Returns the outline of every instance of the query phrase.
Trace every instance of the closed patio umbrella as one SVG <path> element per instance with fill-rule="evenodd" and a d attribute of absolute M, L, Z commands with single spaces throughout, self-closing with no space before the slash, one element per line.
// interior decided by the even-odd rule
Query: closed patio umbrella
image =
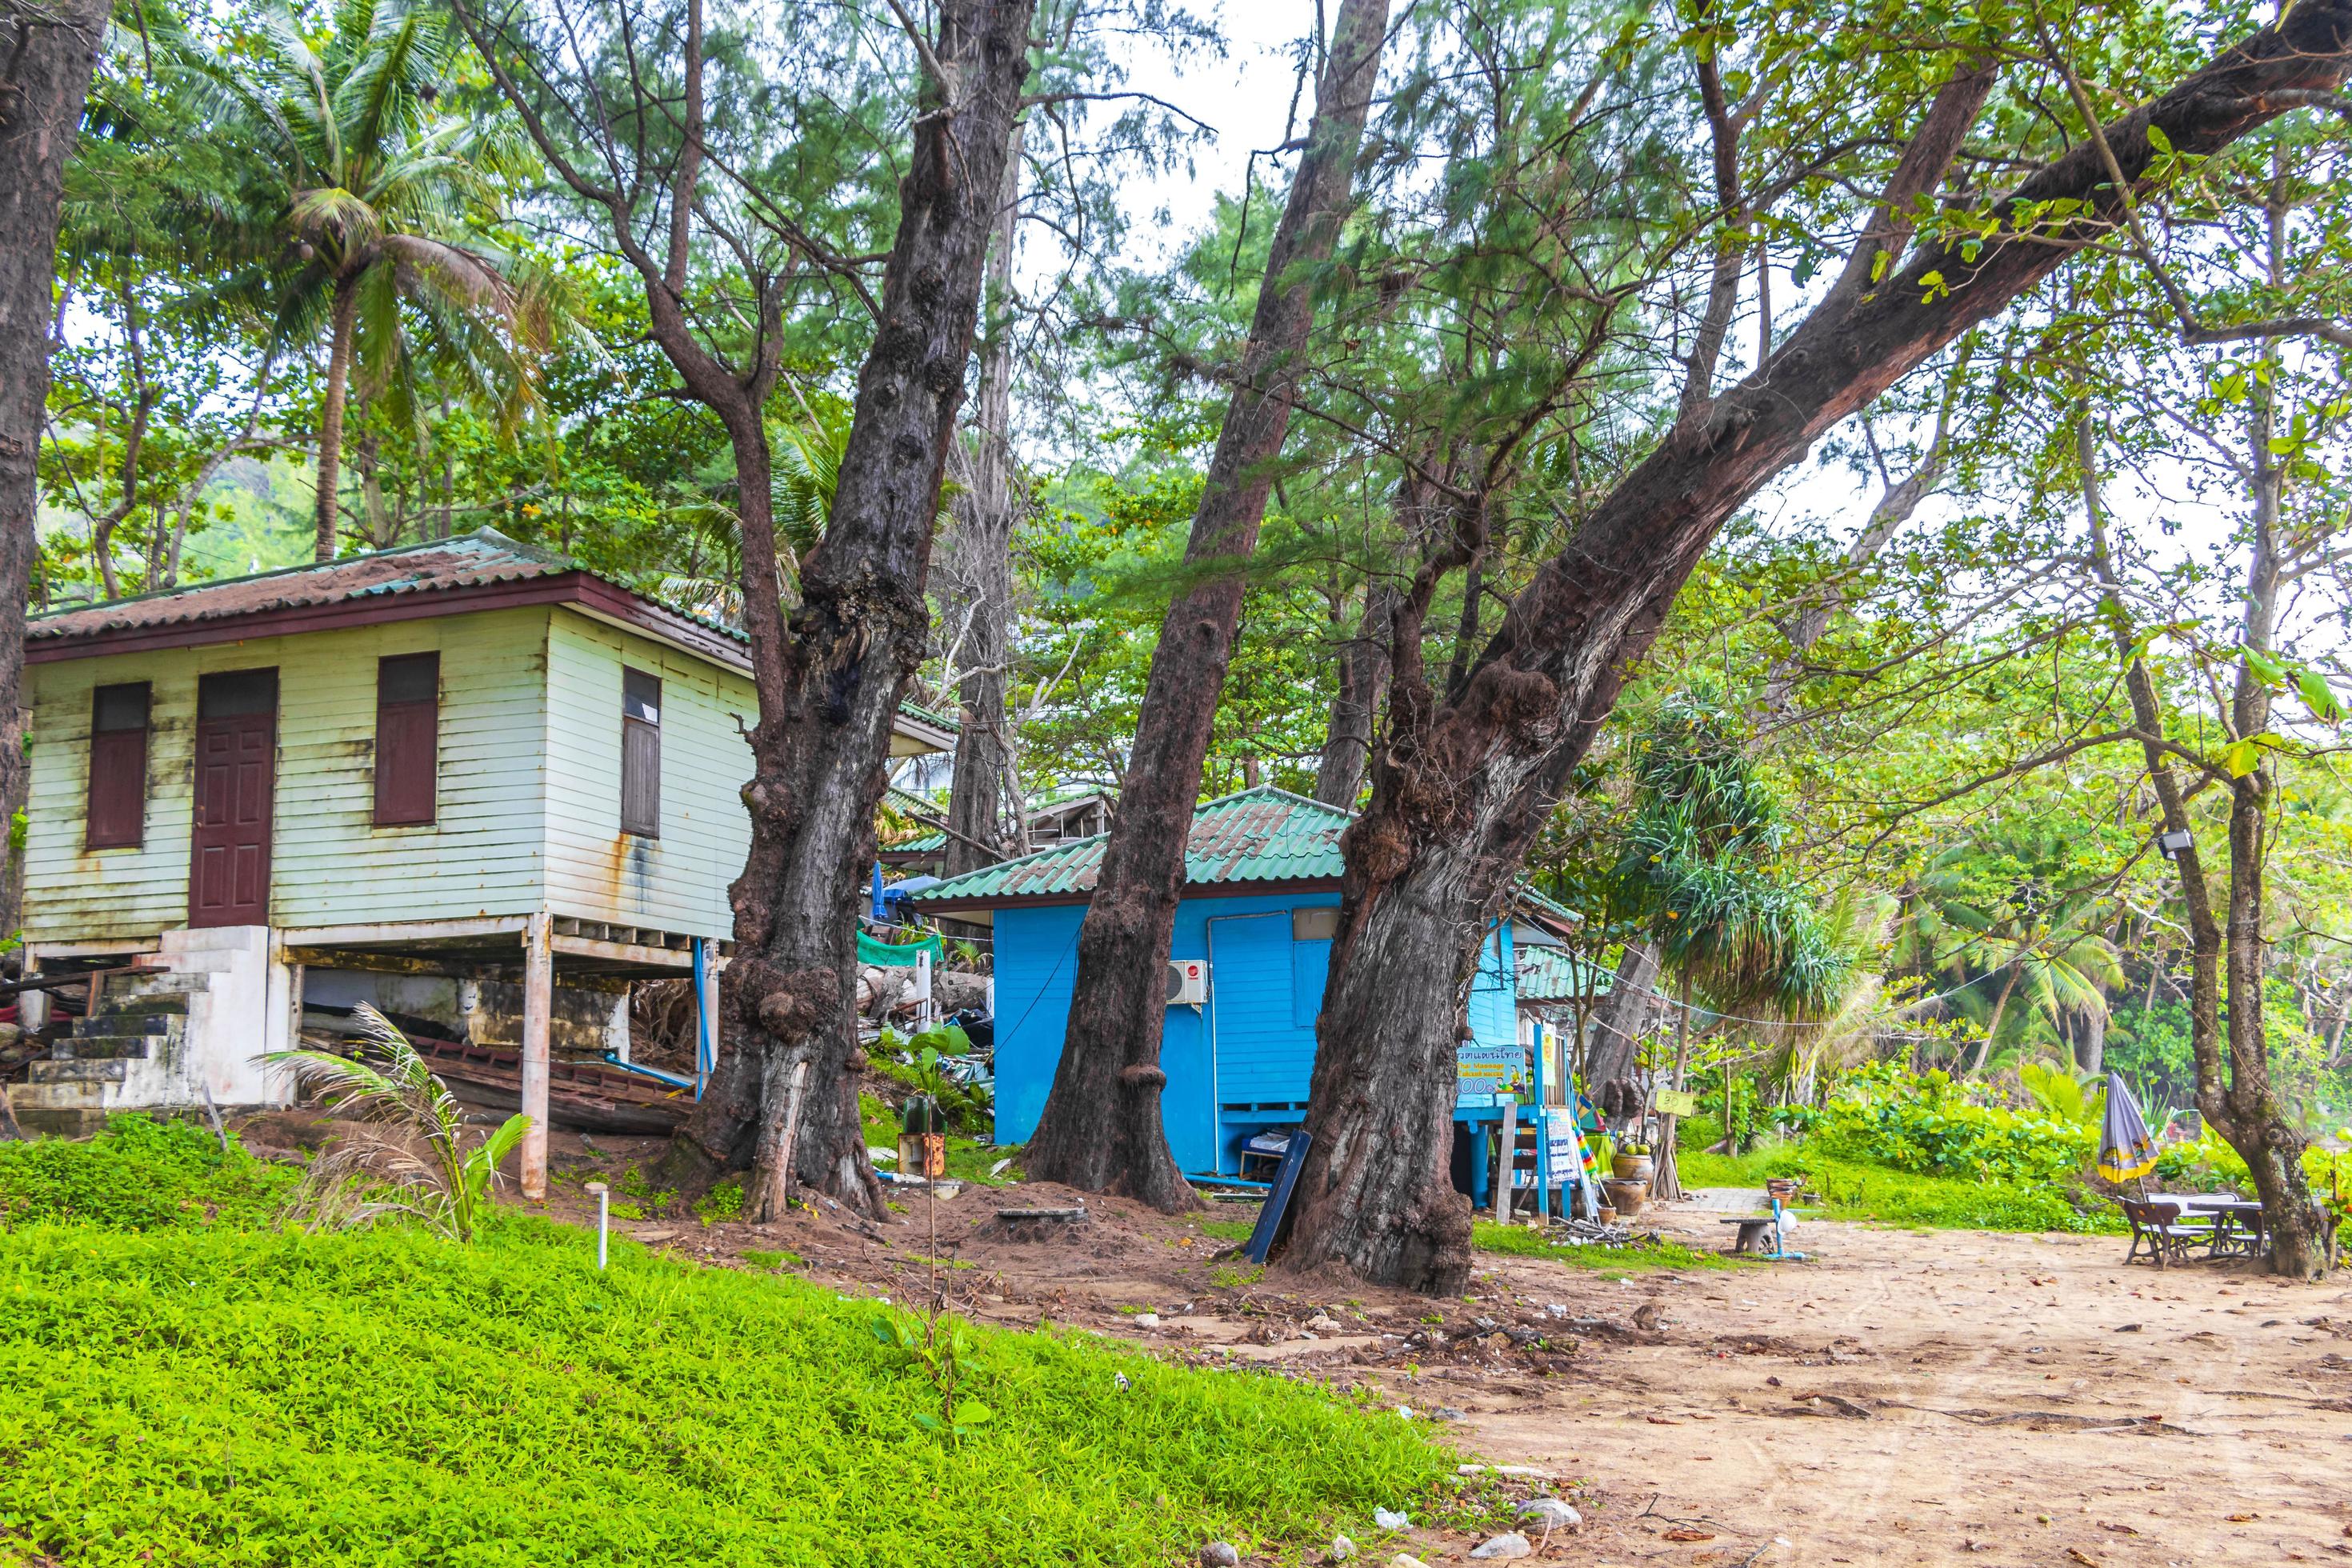
<path fill-rule="evenodd" d="M 2117 1073 L 2108 1073 L 2105 1109 L 2096 1169 L 2098 1174 L 2118 1184 L 2145 1177 L 2157 1163 L 2158 1149 L 2134 1096 Z"/>

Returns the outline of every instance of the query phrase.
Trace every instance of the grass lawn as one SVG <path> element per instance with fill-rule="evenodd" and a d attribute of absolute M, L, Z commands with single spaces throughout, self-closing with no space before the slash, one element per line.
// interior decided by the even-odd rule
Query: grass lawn
<path fill-rule="evenodd" d="M 1748 1266 L 1753 1259 L 1736 1259 L 1716 1252 L 1698 1250 L 1666 1239 L 1641 1247 L 1572 1246 L 1559 1244 L 1535 1228 L 1474 1220 L 1473 1246 L 1477 1251 L 1552 1259 L 1572 1268 L 1612 1272 L 1625 1272 L 1667 1268 L 1726 1268 Z"/>
<path fill-rule="evenodd" d="M 1832 1218 L 1871 1221 L 1910 1226 L 2029 1232 L 2059 1231 L 2084 1233 L 2121 1232 L 2121 1215 L 2111 1205 L 2093 1204 L 2088 1213 L 2077 1210 L 2061 1188 L 2032 1187 L 1912 1172 L 1890 1166 L 1829 1158 L 1799 1144 L 1769 1146 L 1736 1158 L 1684 1148 L 1677 1154 L 1678 1170 L 1685 1187 L 1761 1187 L 1767 1176 L 1809 1175 L 1824 1201 L 1803 1211 Z"/>
<path fill-rule="evenodd" d="M 1178 1368 L 1085 1335 L 968 1330 L 958 1439 L 925 1429 L 941 1399 L 922 1359 L 891 1329 L 920 1321 L 777 1274 L 701 1268 L 621 1243 L 600 1276 L 590 1238 L 562 1226 L 509 1215 L 467 1248 L 408 1227 L 317 1236 L 224 1221 L 213 1188 L 248 1189 L 262 1169 L 237 1152 L 144 1205 L 56 1221 L 16 1158 L 0 1163 L 0 1560 L 84 1564 L 819 1564 L 1176 1563 L 1212 1538 L 1304 1548 L 1339 1529 L 1374 1540 L 1373 1507 L 1423 1509 L 1444 1495 L 1456 1458 L 1413 1426 L 1273 1375 Z"/>

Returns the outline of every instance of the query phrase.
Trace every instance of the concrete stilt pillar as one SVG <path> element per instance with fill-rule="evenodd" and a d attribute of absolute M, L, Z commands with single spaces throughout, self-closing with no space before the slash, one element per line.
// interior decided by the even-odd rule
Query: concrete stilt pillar
<path fill-rule="evenodd" d="M 531 1120 L 520 1148 L 520 1184 L 524 1198 L 542 1202 L 547 1195 L 551 1018 L 552 996 L 551 918 L 541 911 L 529 916 L 524 934 L 525 969 L 521 1050 L 520 1110 Z"/>

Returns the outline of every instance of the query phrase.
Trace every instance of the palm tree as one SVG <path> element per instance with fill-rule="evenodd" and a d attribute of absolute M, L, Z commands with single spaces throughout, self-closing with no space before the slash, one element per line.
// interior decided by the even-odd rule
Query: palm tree
<path fill-rule="evenodd" d="M 1713 691 L 1675 692 L 1661 704 L 1636 739 L 1632 764 L 1634 812 L 1609 884 L 1608 903 L 1616 921 L 1643 931 L 1680 979 L 1681 1003 L 1672 1086 L 1680 1089 L 1688 1066 L 1693 990 L 1727 1015 L 1759 1012 L 1792 1022 L 1817 1019 L 1835 1011 L 1854 983 L 1856 952 L 1842 944 L 1776 860 L 1786 834 L 1777 804 L 1741 745 L 1729 707 Z M 1671 1118 L 1663 1119 L 1652 1192 L 1664 1199 L 1680 1196 Z"/>
<path fill-rule="evenodd" d="M 1951 1008 L 1979 1024 L 1982 1035 L 1969 1069 L 1979 1072 L 1994 1061 L 2002 1027 L 2021 1016 L 2028 1037 L 2038 1027 L 2053 1039 L 2063 1038 L 2070 1026 L 2095 1034 L 2109 1016 L 2105 994 L 2124 984 L 2119 954 L 2097 925 L 2097 901 L 2081 895 L 2047 901 L 2032 879 L 2011 892 L 2006 914 L 1974 895 L 1990 857 L 1979 846 L 1962 844 L 1932 858 L 1909 885 L 1889 964 L 1954 983 Z"/>
<path fill-rule="evenodd" d="M 505 116 L 451 113 L 440 102 L 457 49 L 438 16 L 404 0 L 341 0 L 324 44 L 315 46 L 285 0 L 274 0 L 256 30 L 213 61 L 214 82 L 232 102 L 234 132 L 265 154 L 267 189 L 254 194 L 268 212 L 281 338 L 328 338 L 327 384 L 319 436 L 315 558 L 331 560 L 337 547 L 339 479 L 347 395 L 356 369 L 363 392 L 393 398 L 395 413 L 413 417 L 415 358 L 422 349 L 442 377 L 490 397 L 511 420 L 536 393 L 533 360 L 551 334 L 550 296 L 512 266 L 483 233 L 500 217 L 499 183 L 527 168 L 526 146 Z"/>

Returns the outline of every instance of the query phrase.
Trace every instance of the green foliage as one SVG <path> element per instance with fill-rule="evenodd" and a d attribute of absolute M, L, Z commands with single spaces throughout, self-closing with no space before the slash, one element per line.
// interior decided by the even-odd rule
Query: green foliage
<path fill-rule="evenodd" d="M 910 1099 L 928 1096 L 936 1107 L 940 1125 L 930 1130 L 967 1135 L 992 1131 L 994 1110 L 992 1089 L 987 1085 L 964 1085 L 944 1075 L 938 1065 L 942 1055 L 969 1055 L 971 1043 L 961 1028 L 951 1025 L 921 1033 L 907 1043 L 917 1058 L 912 1063 L 897 1060 L 898 1041 L 887 1030 L 870 1058 L 873 1072 L 911 1090 Z M 900 1122 L 909 1133 L 918 1130 L 905 1123 Z"/>
<path fill-rule="evenodd" d="M 740 1179 L 729 1179 L 714 1185 L 694 1205 L 694 1213 L 707 1224 L 719 1223 L 733 1220 L 740 1215 L 745 1199 Z"/>
<path fill-rule="evenodd" d="M 47 1139 L 0 1144 L 0 1228 L 68 1223 L 110 1231 L 144 1232 L 208 1226 L 254 1226 L 268 1222 L 298 1177 L 292 1169 L 257 1161 L 232 1137 L 226 1151 L 211 1131 L 190 1122 L 120 1114 L 89 1142 Z"/>
<path fill-rule="evenodd" d="M 2036 1110 L 2029 1112 L 1979 1103 L 1943 1071 L 1913 1074 L 1890 1062 L 1850 1073 L 1832 1094 L 1811 1131 L 1808 1146 L 1837 1159 L 1885 1165 L 1907 1172 L 2031 1187 L 2063 1183 L 2086 1170 L 2096 1155 L 2097 1127 Z"/>
<path fill-rule="evenodd" d="M 771 1249 L 745 1248 L 739 1254 L 744 1263 L 754 1268 L 768 1270 L 778 1270 L 803 1266 L 804 1260 L 800 1255 L 786 1249 Z"/>
<path fill-rule="evenodd" d="M 79 1564 L 478 1564 L 559 1562 L 591 1568 L 663 1563 L 895 1568 L 910 1555 L 959 1565 L 1173 1562 L 1210 1538 L 1298 1545 L 1440 1491 L 1456 1458 L 1412 1424 L 1376 1418 L 1320 1390 L 1267 1374 L 1190 1370 L 1074 1334 L 964 1330 L 968 1394 L 993 1411 L 954 1445 L 908 1440 L 936 1403 L 900 1350 L 873 1334 L 876 1308 L 783 1277 L 692 1267 L 621 1241 L 604 1275 L 580 1233 L 518 1218 L 489 1226 L 473 1248 L 441 1247 L 415 1228 L 314 1235 L 205 1231 L 147 1237 L 48 1226 L 0 1237 L 0 1453 L 40 1486 L 13 1488 L 0 1511 L 13 1548 Z"/>
<path fill-rule="evenodd" d="M 2021 1084 L 2048 1118 L 2095 1130 L 2103 1109 L 2105 1094 L 2090 1092 L 2067 1071 L 2045 1063 L 2026 1063 L 2017 1069 Z"/>
<path fill-rule="evenodd" d="M 1813 1017 L 1833 1009 L 1850 984 L 1853 963 L 1777 859 L 1787 833 L 1776 799 L 1747 753 L 1729 706 L 1713 690 L 1696 689 L 1673 693 L 1644 721 L 1633 741 L 1629 767 L 1635 807 L 1621 836 L 1618 861 L 1609 886 L 1612 917 L 1635 923 L 1707 997 L 1732 1011 L 1766 1006 L 1790 1017 Z"/>

